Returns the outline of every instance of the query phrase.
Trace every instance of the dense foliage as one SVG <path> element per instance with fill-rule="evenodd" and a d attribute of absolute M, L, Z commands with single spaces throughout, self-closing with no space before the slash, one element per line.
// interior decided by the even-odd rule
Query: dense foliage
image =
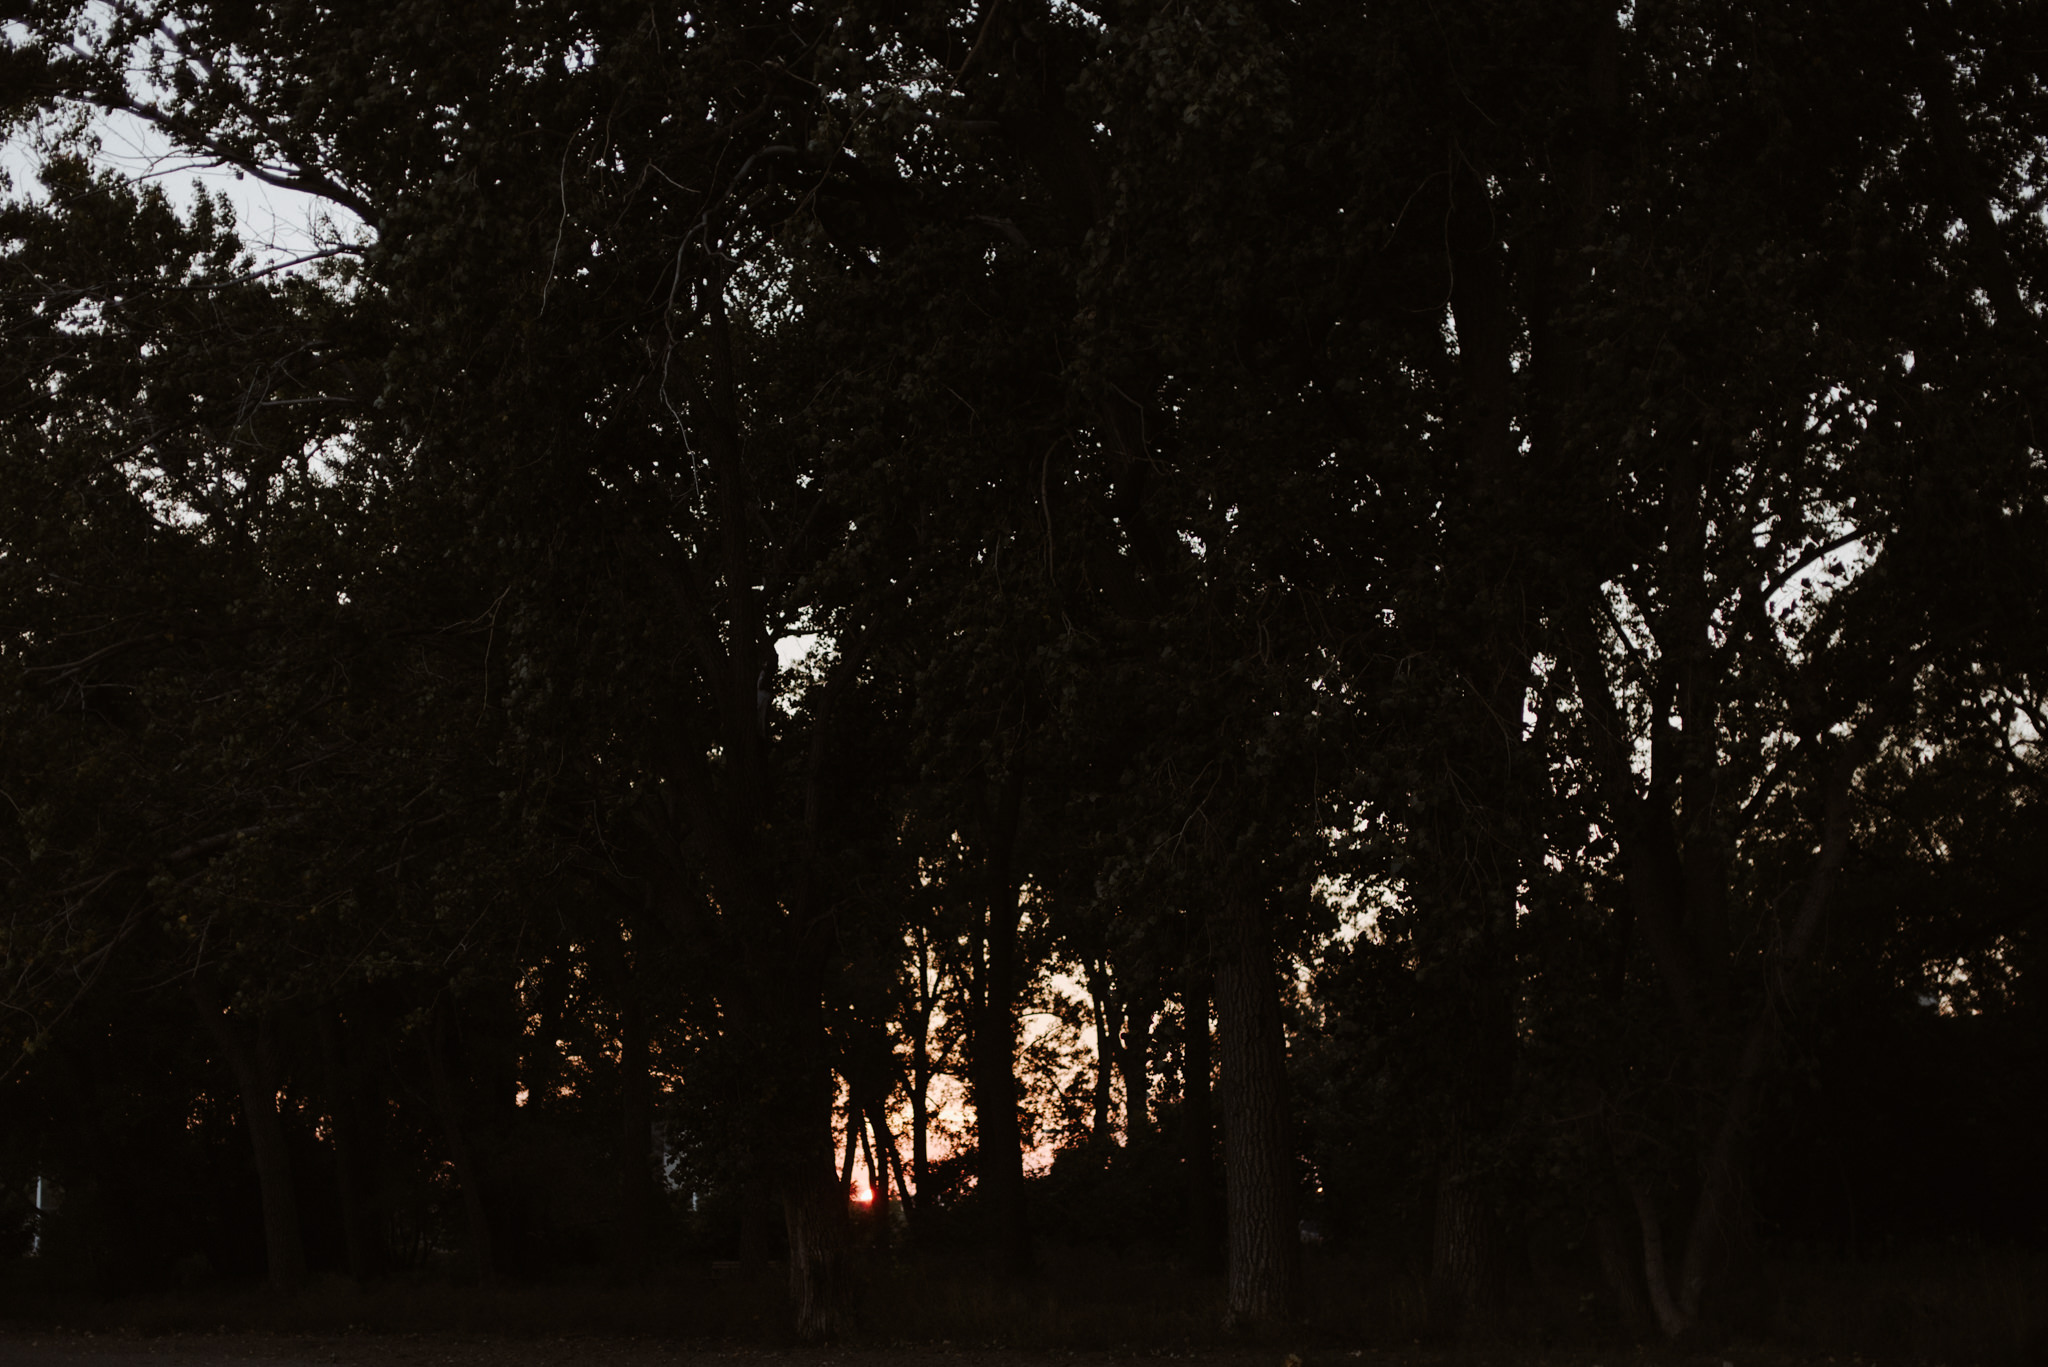
<path fill-rule="evenodd" d="M 324 1266 L 369 1279 L 453 1255 L 472 1280 L 784 1247 L 799 1331 L 838 1331 L 877 1233 L 848 1219 L 851 1173 L 909 1214 L 904 1238 L 979 1246 L 1019 1276 L 1053 1243 L 1152 1243 L 1227 1268 L 1231 1322 L 1298 1313 L 1301 1235 L 1425 1257 L 1432 1318 L 1449 1331 L 1495 1323 L 1534 1247 L 1585 1248 L 1622 1323 L 1681 1339 L 1735 1312 L 1759 1241 L 2039 1237 L 2048 1191 L 2028 1143 L 2043 1119 L 2042 838 L 2048 813 L 2048 470 L 2035 424 L 2047 385 L 2048 14 L 2039 5 L 1214 3 L 360 3 L 16 0 L 0 33 L 0 114 L 15 153 L 0 228 L 0 1235 L 47 1274 L 115 1290 L 259 1268 L 282 1291 Z M 190 156 L 326 202 L 336 217 L 287 265 L 251 256 L 225 199 L 177 199 L 95 156 L 106 118 L 138 120 Z M 1970 1172 L 1937 1192 L 1898 1170 Z"/>

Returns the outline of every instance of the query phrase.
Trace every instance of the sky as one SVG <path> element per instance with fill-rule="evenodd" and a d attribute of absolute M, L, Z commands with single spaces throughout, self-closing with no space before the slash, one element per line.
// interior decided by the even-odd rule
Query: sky
<path fill-rule="evenodd" d="M 91 120 L 91 131 L 100 144 L 100 162 L 135 180 L 160 180 L 173 202 L 183 209 L 192 203 L 195 183 L 216 195 L 225 195 L 235 210 L 242 235 L 261 265 L 270 266 L 310 252 L 316 240 L 316 224 L 323 216 L 348 237 L 364 232 L 364 225 L 347 210 L 297 192 L 281 189 L 181 154 L 159 130 L 133 115 L 100 111 Z M 34 128 L 13 131 L 0 145 L 0 166 L 12 180 L 12 195 L 34 191 Z M 28 31 L 17 21 L 0 22 L 0 40 L 13 45 L 27 42 Z M 136 92 L 146 98 L 151 92 L 145 88 Z"/>
<path fill-rule="evenodd" d="M 234 208 L 241 235 L 260 266 L 273 266 L 312 252 L 319 237 L 318 226 L 323 219 L 351 238 L 368 231 L 349 210 L 305 194 L 272 186 L 178 152 L 158 129 L 130 114 L 102 113 L 92 120 L 92 131 L 100 145 L 98 161 L 134 181 L 157 181 L 180 210 L 193 204 L 196 187 L 227 198 Z M 36 191 L 33 130 L 19 130 L 0 144 L 0 164 L 11 180 L 13 196 Z"/>
<path fill-rule="evenodd" d="M 102 145 L 101 160 L 136 180 L 157 180 L 180 207 L 188 207 L 198 186 L 215 195 L 225 195 L 233 205 L 245 242 L 265 263 L 306 254 L 315 248 L 315 223 L 326 217 L 345 231 L 362 226 L 348 210 L 295 191 L 278 188 L 177 153 L 157 129 L 131 116 L 115 114 L 100 117 L 97 129 Z"/>

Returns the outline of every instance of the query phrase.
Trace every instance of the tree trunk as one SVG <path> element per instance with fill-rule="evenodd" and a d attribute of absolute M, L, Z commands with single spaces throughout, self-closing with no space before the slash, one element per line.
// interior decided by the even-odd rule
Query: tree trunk
<path fill-rule="evenodd" d="M 445 999 L 434 1007 L 426 1051 L 436 1111 L 462 1195 L 468 1250 L 477 1284 L 489 1286 L 496 1280 L 493 1244 L 481 1173 L 467 1139 L 456 1081 L 451 1075 L 447 1055 L 453 1045 L 447 1025 L 449 1007 Z"/>
<path fill-rule="evenodd" d="M 889 1136 L 888 1146 L 884 1160 L 894 1166 L 897 1190 L 907 1217 L 912 1220 L 916 1218 L 917 1204 L 916 1194 L 907 1180 L 901 1156 L 895 1144 L 893 1136 Z"/>
<path fill-rule="evenodd" d="M 1271 946 L 1257 907 L 1236 906 L 1217 925 L 1217 1009 L 1222 1059 L 1228 1260 L 1226 1320 L 1235 1326 L 1268 1323 L 1293 1318 L 1300 1300 L 1300 1262 L 1293 1149 L 1286 1076 L 1286 1050 Z"/>
<path fill-rule="evenodd" d="M 863 1163 L 868 1176 L 868 1188 L 871 1206 L 881 1198 L 882 1193 L 886 1191 L 886 1176 L 878 1176 L 876 1153 L 869 1136 L 871 1120 L 863 1106 L 849 1115 L 849 1142 L 858 1137 Z"/>
<path fill-rule="evenodd" d="M 1701 1322 L 1713 1274 L 1729 1262 L 1746 1196 L 1743 1180 L 1748 1134 L 1781 1018 L 1777 1002 L 1766 999 L 1752 1024 L 1703 1159 L 1702 1181 L 1694 1205 L 1674 1286 L 1652 1195 L 1638 1184 L 1633 1191 L 1643 1233 L 1646 1278 L 1658 1319 L 1668 1338 L 1688 1336 Z"/>
<path fill-rule="evenodd" d="M 1660 1327 L 1668 1338 L 1679 1339 L 1692 1329 L 1692 1321 L 1679 1307 L 1672 1294 L 1668 1267 L 1663 1244 L 1661 1220 L 1652 1195 L 1641 1181 L 1631 1179 L 1630 1192 L 1637 1211 L 1644 1256 L 1643 1260 L 1650 1302 Z"/>
<path fill-rule="evenodd" d="M 798 1337 L 811 1341 L 834 1341 L 845 1328 L 845 1307 L 849 1300 L 848 1273 L 848 1215 L 845 1185 L 835 1181 L 829 1156 L 821 1152 L 814 1161 L 793 1166 L 783 1177 L 782 1195 L 789 1245 L 790 1293 Z"/>
<path fill-rule="evenodd" d="M 653 1221 L 656 1193 L 652 1154 L 653 1100 L 649 1036 L 644 1014 L 637 1003 L 628 1003 L 620 1013 L 621 1128 L 618 1173 L 619 1231 L 616 1259 L 620 1274 L 634 1279 L 644 1275 L 651 1264 Z"/>
<path fill-rule="evenodd" d="M 912 1209 L 913 1223 L 922 1222 L 929 1160 L 929 1088 L 932 1076 L 929 1048 L 930 1024 L 934 1006 L 934 984 L 930 974 L 928 940 L 921 926 L 917 933 L 919 987 L 916 1026 L 912 1039 L 912 1063 L 910 1097 L 912 1112 L 912 1168 L 915 1199 Z"/>
<path fill-rule="evenodd" d="M 877 1209 L 884 1217 L 884 1230 L 891 1187 L 890 1163 L 895 1154 L 895 1142 L 887 1126 L 883 1105 L 879 1101 L 870 1106 L 869 1115 L 874 1149 L 880 1160 L 872 1184 L 875 1193 Z"/>
<path fill-rule="evenodd" d="M 927 1088 L 929 1083 L 929 1065 L 920 1057 L 914 1061 L 917 1072 L 922 1073 L 912 1091 L 912 1188 L 917 1198 L 917 1207 L 922 1208 L 929 1163 L 929 1121 Z M 924 1045 L 920 1039 L 916 1051 L 920 1055 L 924 1054 Z"/>
<path fill-rule="evenodd" d="M 856 1164 L 858 1149 L 859 1113 L 849 1094 L 849 1100 L 844 1133 L 844 1146 L 839 1173 L 839 1186 L 843 1192 L 850 1193 L 853 1173 Z"/>
<path fill-rule="evenodd" d="M 839 1172 L 833 1098 L 837 1089 L 819 979 L 819 941 L 799 942 L 783 961 L 791 966 L 773 994 L 754 999 L 760 1014 L 748 1027 L 754 1038 L 758 1070 L 750 1086 L 756 1095 L 758 1125 L 783 1213 L 788 1243 L 788 1278 L 794 1329 L 801 1340 L 832 1341 L 845 1330 L 854 1290 L 849 1273 L 849 1194 L 846 1176 Z M 849 1153 L 856 1150 L 863 1125 L 858 1074 L 848 1078 L 846 1143 Z"/>
<path fill-rule="evenodd" d="M 257 1039 L 253 1046 L 236 1030 L 232 1017 L 221 1008 L 195 976 L 193 991 L 200 1015 L 234 1075 L 250 1140 L 261 1195 L 269 1285 L 276 1292 L 292 1292 L 304 1282 L 305 1265 L 295 1188 L 281 1119 L 278 1112 L 274 1045 L 267 1022 L 259 1022 Z"/>
<path fill-rule="evenodd" d="M 1742 1048 L 1725 1070 L 1726 1087 L 1718 1106 L 1704 1106 L 1700 1181 L 1675 1278 L 1666 1252 L 1656 1198 L 1639 1180 L 1630 1184 L 1643 1240 L 1645 1277 L 1653 1310 L 1667 1337 L 1680 1340 L 1700 1325 L 1715 1274 L 1730 1261 L 1746 1208 L 1744 1177 L 1749 1135 L 1783 1023 L 1786 982 L 1811 951 L 1852 837 L 1852 784 L 1892 721 L 1897 699 L 1885 699 L 1838 745 L 1827 771 L 1822 839 L 1792 922 L 1770 960 L 1764 995 L 1741 1034 Z M 1697 995 L 1689 1000 L 1683 988 L 1708 976 L 1698 965 L 1705 953 L 1677 933 L 1686 902 L 1707 898 L 1675 877 L 1660 888 L 1630 871 L 1631 884 L 1640 884 L 1639 918 L 1649 929 L 1664 925 L 1664 934 L 1648 938 L 1654 953 L 1672 956 L 1666 979 L 1674 1014 L 1685 1024 L 1692 1010 L 1691 1053 L 1700 1074 L 1713 1075 L 1715 1033 L 1699 1023 Z M 1618 712 L 1610 695 L 1589 694 L 1609 717 Z M 1655 831 L 1639 805 L 1634 829 Z M 1726 883 L 1724 870 L 1689 876 Z M 1726 896 L 1725 885 L 1707 889 L 1715 899 Z"/>
<path fill-rule="evenodd" d="M 1442 1023 L 1447 1057 L 1456 1073 L 1451 1086 L 1454 1110 L 1437 1177 L 1429 1307 L 1432 1332 L 1445 1336 L 1484 1333 L 1493 1326 L 1504 1304 L 1506 1236 L 1499 1192 L 1492 1171 L 1492 1150 L 1503 1130 L 1513 1074 L 1515 1041 L 1506 951 L 1484 934 L 1465 951 L 1465 972 L 1444 974 L 1456 982 L 1456 1015 Z"/>
<path fill-rule="evenodd" d="M 1215 1139 L 1211 1092 L 1212 1064 L 1210 1006 L 1210 972 L 1206 948 L 1196 933 L 1197 946 L 1191 949 L 1184 992 L 1184 1026 L 1182 1097 L 1184 1168 L 1188 1222 L 1186 1236 L 1193 1261 L 1201 1268 L 1221 1266 L 1222 1226 L 1214 1153 Z"/>
<path fill-rule="evenodd" d="M 1507 1244 L 1496 1160 L 1507 1125 L 1518 1049 L 1514 1012 L 1516 971 L 1511 935 L 1514 913 L 1514 867 L 1462 861 L 1436 867 L 1431 905 L 1439 924 L 1427 951 L 1440 1004 L 1433 1021 L 1434 1043 L 1444 1061 L 1447 1132 L 1439 1142 L 1428 1313 L 1432 1332 L 1441 1337 L 1485 1332 L 1495 1324 L 1505 1301 Z M 1480 814 L 1453 813 L 1449 836 L 1474 845 L 1491 833 Z M 1479 889 L 1459 889 L 1464 880 L 1483 881 Z M 1494 777 L 1507 784 L 1506 770 L 1494 770 Z"/>
<path fill-rule="evenodd" d="M 1124 1088 L 1126 1139 L 1127 1144 L 1135 1143 L 1150 1132 L 1150 1066 L 1152 1018 L 1156 1004 L 1150 998 L 1127 992 L 1128 1002 L 1123 1019 L 1122 1042 L 1115 1053 Z"/>
<path fill-rule="evenodd" d="M 976 1117 L 976 1149 L 978 1190 L 992 1217 L 1000 1262 L 1011 1273 L 1029 1271 L 1033 1259 L 1024 1205 L 1023 1148 L 1015 1065 L 1017 1021 L 1015 1007 L 1019 984 L 1018 939 L 1021 917 L 1017 875 L 1013 858 L 1021 813 L 1021 781 L 1012 775 L 1001 787 L 988 866 L 989 886 L 984 942 L 983 997 L 974 1030 L 973 1095 Z"/>
<path fill-rule="evenodd" d="M 1470 1144 L 1456 1141 L 1438 1176 L 1429 1298 L 1431 1330 L 1438 1335 L 1469 1334 L 1489 1328 L 1501 1302 L 1504 1284 L 1499 1216 L 1486 1181 L 1472 1169 Z"/>
<path fill-rule="evenodd" d="M 1613 1296 L 1617 1312 L 1623 1323 L 1631 1332 L 1640 1333 L 1650 1329 L 1654 1322 L 1645 1294 L 1641 1262 L 1632 1256 L 1625 1225 L 1604 1196 L 1592 1222 L 1597 1251 L 1603 1275 Z"/>
<path fill-rule="evenodd" d="M 976 1036 L 974 1089 L 978 1188 L 992 1218 L 1000 1261 L 1011 1272 L 1027 1271 L 1033 1259 L 1024 1209 L 1023 1150 L 1018 1091 L 1014 1073 L 1015 1019 L 1007 992 L 993 993 Z M 994 967 L 1001 957 L 991 946 L 991 977 L 1000 981 Z M 1014 941 L 1014 929 L 1006 938 Z"/>
<path fill-rule="evenodd" d="M 1115 1069 L 1114 1043 L 1119 1032 L 1106 961 L 1092 958 L 1087 965 L 1092 1018 L 1096 1041 L 1097 1061 L 1091 1124 L 1091 1140 L 1097 1145 L 1107 1145 L 1112 1142 L 1111 1130 Z"/>

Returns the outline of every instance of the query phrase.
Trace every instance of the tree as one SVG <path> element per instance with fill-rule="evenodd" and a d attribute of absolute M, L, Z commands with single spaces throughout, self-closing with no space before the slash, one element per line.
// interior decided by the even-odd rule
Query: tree
<path fill-rule="evenodd" d="M 2021 792 L 2038 777 L 2035 406 L 2041 375 L 2031 15 L 1498 5 L 884 8 L 245 7 L 125 2 L 35 7 L 8 35 L 10 119 L 81 105 L 145 120 L 187 152 L 317 196 L 360 220 L 293 267 L 259 272 L 215 203 L 184 214 L 57 148 L 43 200 L 5 210 L 4 651 L 10 1003 L 39 1051 L 104 981 L 148 982 L 200 1018 L 240 1093 L 279 1284 L 297 1278 L 291 1210 L 316 1198 L 280 1090 L 325 1104 L 355 1266 L 371 1266 L 361 1202 L 377 1128 L 359 1050 L 396 1059 L 409 1147 L 455 1164 L 475 1274 L 527 1265 L 513 1197 L 543 1146 L 593 1143 L 620 1162 L 621 1270 L 651 1256 L 651 1121 L 673 1059 L 687 1058 L 705 1168 L 782 1199 L 797 1328 L 823 1338 L 847 1323 L 852 1267 L 843 1180 L 860 1141 L 884 1184 L 885 1104 L 907 1053 L 917 1183 L 928 1173 L 926 1089 L 957 1043 L 976 1105 L 978 1189 L 1005 1264 L 1029 1264 L 1018 1014 L 1058 955 L 1086 966 L 1101 1049 L 1092 1127 L 1105 1154 L 1120 1080 L 1128 1172 L 1178 1138 L 1198 1209 L 1212 1149 L 1207 1048 L 1216 1007 L 1231 1320 L 1285 1320 L 1298 1298 L 1299 1100 L 1430 1188 L 1433 1316 L 1447 1333 L 1493 1322 L 1532 1185 L 1597 1228 L 1618 1296 L 1682 1337 L 1712 1315 L 1803 994 L 1835 983 L 1822 936 L 1860 857 L 1895 858 L 1878 797 L 1967 770 L 1972 793 Z M 836 1077 L 849 1085 L 848 1167 L 834 1170 Z"/>

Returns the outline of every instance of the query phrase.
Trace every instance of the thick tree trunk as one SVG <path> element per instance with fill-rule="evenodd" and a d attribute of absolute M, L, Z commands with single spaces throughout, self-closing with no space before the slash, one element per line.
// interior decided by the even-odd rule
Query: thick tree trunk
<path fill-rule="evenodd" d="M 1455 1143 L 1439 1174 L 1436 1194 L 1429 1304 L 1432 1331 L 1440 1335 L 1469 1334 L 1490 1328 L 1503 1298 L 1504 1280 L 1500 1218 L 1487 1183 L 1472 1168 L 1469 1144 Z"/>
<path fill-rule="evenodd" d="M 812 1342 L 834 1340 L 846 1329 L 854 1292 L 849 1265 L 849 1192 L 846 1177 L 838 1170 L 834 1104 L 836 1085 L 818 975 L 817 943 L 802 943 L 785 960 L 793 967 L 774 995 L 755 999 L 761 1013 L 752 1028 L 759 1072 L 752 1086 L 758 1100 L 757 1121 L 782 1212 L 788 1243 L 788 1279 L 794 1329 L 800 1338 Z M 864 1125 L 861 1108 L 864 1095 L 857 1076 L 850 1078 L 845 1141 L 849 1152 L 857 1150 Z"/>
<path fill-rule="evenodd" d="M 1592 1221 L 1597 1252 L 1603 1274 L 1614 1300 L 1616 1310 L 1624 1325 L 1633 1333 L 1646 1332 L 1655 1323 L 1645 1295 L 1641 1261 L 1631 1255 L 1631 1244 L 1623 1219 L 1603 1201 Z"/>
<path fill-rule="evenodd" d="M 1207 1268 L 1221 1265 L 1222 1223 L 1214 1154 L 1215 1140 L 1211 1092 L 1212 1062 L 1210 1006 L 1210 970 L 1205 942 L 1190 952 L 1184 992 L 1184 1027 L 1182 1095 L 1183 1159 L 1188 1219 L 1186 1234 L 1190 1256 L 1197 1266 Z"/>
<path fill-rule="evenodd" d="M 1594 1186 L 1588 1217 L 1601 1270 L 1620 1320 L 1631 1333 L 1646 1334 L 1657 1326 L 1647 1296 L 1643 1262 L 1622 1202 L 1625 1191 L 1619 1168 Z M 1597 1086 L 1588 1084 L 1575 1102 L 1583 1118 L 1578 1124 L 1588 1152 L 1613 1151 L 1614 1133 L 1606 1099 Z M 1609 978 L 1618 994 L 1621 979 L 1616 973 Z"/>
<path fill-rule="evenodd" d="M 654 1102 L 649 1035 L 643 1011 L 636 1003 L 625 1006 L 620 1015 L 621 1125 L 618 1170 L 619 1235 L 616 1252 L 616 1264 L 621 1274 L 633 1279 L 644 1275 L 651 1265 L 656 1191 L 652 1138 Z"/>
<path fill-rule="evenodd" d="M 264 1226 L 268 1280 L 273 1292 L 292 1292 L 303 1283 L 306 1271 L 295 1188 L 282 1123 L 276 1106 L 278 1088 L 269 1023 L 259 1023 L 256 1042 L 245 1041 L 232 1020 L 195 978 L 193 991 L 200 1015 L 235 1077 L 259 1182 Z"/>
<path fill-rule="evenodd" d="M 1429 1300 L 1430 1330 L 1439 1336 L 1482 1334 L 1494 1327 L 1505 1305 L 1507 1234 L 1496 1161 L 1509 1120 L 1518 1045 L 1514 1013 L 1517 973 L 1512 932 L 1516 911 L 1516 863 L 1499 857 L 1516 843 L 1483 813 L 1454 810 L 1447 813 L 1441 849 L 1494 848 L 1492 858 L 1445 860 L 1432 870 L 1428 905 L 1437 924 L 1425 949 L 1439 1002 L 1432 1024 L 1435 1044 L 1445 1062 L 1443 1083 L 1448 1112 L 1437 1158 Z M 1471 759 L 1469 769 L 1508 789 L 1513 773 L 1506 760 L 1482 754 Z"/>
<path fill-rule="evenodd" d="M 999 1260 L 1011 1272 L 1028 1271 L 1033 1258 L 1024 1208 L 1023 1149 L 1018 1092 L 1014 1071 L 1015 1017 L 1006 1005 L 993 1002 L 986 1011 L 975 1042 L 974 1098 L 976 1117 L 977 1185 L 992 1219 Z"/>
<path fill-rule="evenodd" d="M 1300 1302 L 1300 1257 L 1291 1120 L 1287 1093 L 1285 1043 L 1272 950 L 1258 907 L 1233 907 L 1215 926 L 1217 961 L 1217 1009 L 1222 1059 L 1228 1261 L 1226 1319 L 1235 1326 L 1292 1319 Z"/>
<path fill-rule="evenodd" d="M 1693 1328 L 1692 1318 L 1681 1310 L 1673 1295 L 1663 1241 L 1661 1218 L 1656 1208 L 1653 1196 L 1641 1182 L 1631 1180 L 1630 1192 L 1637 1211 L 1644 1256 L 1643 1260 L 1650 1302 L 1660 1327 L 1669 1339 L 1679 1339 Z"/>
<path fill-rule="evenodd" d="M 1457 1073 L 1450 1086 L 1455 1109 L 1438 1170 L 1430 1284 L 1431 1331 L 1444 1336 L 1483 1333 L 1494 1327 L 1505 1300 L 1507 1240 L 1500 1193 L 1492 1171 L 1492 1149 L 1502 1131 L 1512 1083 L 1515 1045 L 1507 952 L 1484 936 L 1466 952 L 1478 962 L 1467 962 L 1456 989 L 1460 997 L 1456 1015 L 1444 1023 L 1448 1055 Z"/>
<path fill-rule="evenodd" d="M 848 1278 L 848 1215 L 845 1185 L 835 1181 L 829 1155 L 820 1152 L 813 1161 L 794 1165 L 784 1174 L 781 1189 L 789 1246 L 790 1294 L 798 1337 L 812 1341 L 834 1341 L 845 1329 L 845 1308 L 851 1299 Z"/>
<path fill-rule="evenodd" d="M 1749 1131 L 1781 1020 L 1777 1002 L 1766 1000 L 1753 1021 L 1702 1160 L 1702 1181 L 1694 1203 L 1675 1276 L 1669 1261 L 1654 1195 L 1639 1183 L 1631 1187 L 1643 1238 L 1645 1279 L 1660 1327 L 1672 1340 L 1688 1336 L 1701 1324 L 1711 1286 L 1718 1272 L 1730 1262 L 1746 1200 L 1743 1176 Z"/>
<path fill-rule="evenodd" d="M 474 1277 L 479 1285 L 493 1285 L 496 1273 L 492 1236 L 481 1172 L 466 1133 L 457 1082 L 450 1069 L 448 1055 L 455 1046 L 446 1020 L 450 1009 L 445 1000 L 434 1008 L 426 1051 L 435 1106 L 463 1202 L 468 1251 Z"/>

